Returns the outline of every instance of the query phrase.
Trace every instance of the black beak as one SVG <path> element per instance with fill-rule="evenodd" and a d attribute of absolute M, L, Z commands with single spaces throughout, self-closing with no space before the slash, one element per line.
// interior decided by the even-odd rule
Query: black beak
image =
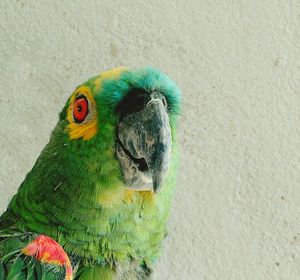
<path fill-rule="evenodd" d="M 168 172 L 171 154 L 171 147 L 172 143 L 171 132 L 167 111 L 165 98 L 159 93 L 153 93 L 151 94 L 144 92 L 147 98 L 143 98 L 145 104 L 139 107 L 139 111 L 131 113 L 123 117 L 119 123 L 117 135 L 118 139 L 117 144 L 117 153 L 122 169 L 123 177 L 128 188 L 138 190 L 152 190 L 158 192 Z"/>

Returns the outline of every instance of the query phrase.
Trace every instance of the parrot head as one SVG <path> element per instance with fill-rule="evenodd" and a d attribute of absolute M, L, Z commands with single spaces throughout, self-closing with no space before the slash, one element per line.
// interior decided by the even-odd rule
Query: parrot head
<path fill-rule="evenodd" d="M 148 190 L 157 193 L 167 177 L 171 160 L 174 143 L 176 121 L 179 110 L 180 100 L 180 94 L 176 84 L 164 74 L 154 68 L 144 68 L 136 70 L 130 70 L 126 68 L 118 68 L 103 73 L 78 86 L 68 100 L 60 115 L 58 124 L 54 131 L 49 145 L 53 147 L 50 154 L 50 159 L 55 160 L 58 156 L 62 164 L 58 168 L 66 181 L 84 185 L 99 184 L 104 188 L 109 188 L 122 185 L 125 189 L 136 190 Z M 67 175 L 63 170 L 68 170 Z"/>

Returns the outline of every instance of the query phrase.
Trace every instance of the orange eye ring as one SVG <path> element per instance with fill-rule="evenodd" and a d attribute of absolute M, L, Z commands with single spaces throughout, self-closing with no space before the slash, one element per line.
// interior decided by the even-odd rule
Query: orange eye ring
<path fill-rule="evenodd" d="M 86 118 L 89 112 L 89 106 L 87 98 L 84 96 L 79 96 L 76 100 L 74 104 L 73 113 L 73 115 L 75 122 L 80 123 L 82 123 Z"/>

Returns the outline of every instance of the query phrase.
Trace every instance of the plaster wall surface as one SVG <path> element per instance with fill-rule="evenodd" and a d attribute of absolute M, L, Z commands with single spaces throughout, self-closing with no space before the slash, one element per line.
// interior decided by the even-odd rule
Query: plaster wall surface
<path fill-rule="evenodd" d="M 300 0 L 254 0 L 202 1 L 192 0 L 180 1 L 88 0 L 58 1 L 0 0 L 0 212 L 4 211 L 10 199 L 32 166 L 48 139 L 66 99 L 77 85 L 104 70 L 121 65 L 136 67 L 148 65 L 160 68 L 176 81 L 183 93 L 183 108 L 180 120 L 179 138 L 181 150 L 181 164 L 169 227 L 169 234 L 164 245 L 164 252 L 154 274 L 154 279 L 257 280 L 294 280 L 300 278 L 300 15 Z"/>

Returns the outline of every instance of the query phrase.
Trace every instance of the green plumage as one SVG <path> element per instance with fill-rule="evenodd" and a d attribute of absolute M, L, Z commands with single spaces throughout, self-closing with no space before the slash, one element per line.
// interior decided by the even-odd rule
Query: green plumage
<path fill-rule="evenodd" d="M 180 95 L 177 87 L 167 76 L 152 68 L 145 68 L 137 70 L 123 70 L 118 77 L 112 76 L 104 78 L 99 87 L 99 76 L 93 78 L 82 85 L 90 90 L 95 102 L 97 132 L 92 138 L 85 140 L 81 137 L 70 140 L 68 110 L 72 99 L 70 98 L 60 114 L 60 118 L 48 143 L 11 201 L 6 212 L 0 217 L 0 279 L 55 279 L 56 272 L 48 272 L 43 264 L 35 264 L 34 268 L 30 269 L 30 260 L 20 254 L 20 249 L 26 246 L 35 234 L 44 234 L 56 240 L 64 249 L 70 258 L 75 269 L 75 279 L 146 279 L 150 272 L 152 266 L 159 256 L 161 244 L 166 234 L 166 227 L 174 185 L 177 164 L 176 121 L 180 104 Z M 119 162 L 116 157 L 116 130 L 119 118 L 116 108 L 132 88 L 140 88 L 146 91 L 158 91 L 165 96 L 172 135 L 172 152 L 169 172 L 159 193 L 154 194 L 149 192 L 127 191 L 124 182 Z M 37 269 L 46 270 L 49 276 L 38 276 Z M 20 276 L 8 278 L 9 273 Z M 35 273 L 33 277 L 30 273 Z"/>

